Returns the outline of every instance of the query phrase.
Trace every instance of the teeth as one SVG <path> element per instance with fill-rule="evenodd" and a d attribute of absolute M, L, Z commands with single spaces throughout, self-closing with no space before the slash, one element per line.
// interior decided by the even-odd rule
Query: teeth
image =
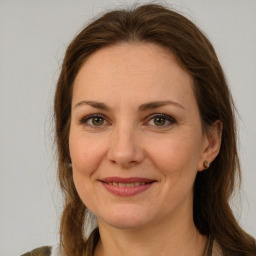
<path fill-rule="evenodd" d="M 108 185 L 112 185 L 118 187 L 130 187 L 141 186 L 146 184 L 145 182 L 141 182 L 129 183 L 123 183 L 111 182 L 107 182 Z"/>
<path fill-rule="evenodd" d="M 124 185 L 127 187 L 134 187 L 136 185 L 133 183 L 128 183 Z"/>

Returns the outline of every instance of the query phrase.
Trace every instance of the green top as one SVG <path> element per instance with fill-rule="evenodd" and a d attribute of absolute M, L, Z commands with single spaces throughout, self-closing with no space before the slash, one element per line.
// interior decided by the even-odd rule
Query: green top
<path fill-rule="evenodd" d="M 45 246 L 38 248 L 33 250 L 33 251 L 25 253 L 26 254 L 20 255 L 23 256 L 50 256 L 51 254 L 51 247 L 47 246 Z"/>

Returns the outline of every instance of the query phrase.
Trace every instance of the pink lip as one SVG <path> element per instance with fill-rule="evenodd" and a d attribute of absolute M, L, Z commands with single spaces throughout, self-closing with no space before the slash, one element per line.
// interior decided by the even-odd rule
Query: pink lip
<path fill-rule="evenodd" d="M 151 187 L 156 181 L 156 180 L 146 178 L 136 177 L 125 178 L 117 177 L 109 177 L 99 180 L 106 189 L 110 192 L 116 195 L 121 196 L 129 196 L 136 195 L 143 192 Z M 141 184 L 136 186 L 130 187 L 121 187 L 110 184 L 108 183 L 144 183 L 146 184 Z"/>

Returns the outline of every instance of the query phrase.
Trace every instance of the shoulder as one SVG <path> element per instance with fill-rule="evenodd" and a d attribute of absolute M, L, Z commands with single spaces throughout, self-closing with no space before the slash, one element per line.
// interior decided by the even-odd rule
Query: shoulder
<path fill-rule="evenodd" d="M 42 246 L 44 247 L 40 247 L 35 249 L 31 251 L 21 255 L 22 256 L 51 256 L 51 254 L 52 248 L 49 246 Z"/>
<path fill-rule="evenodd" d="M 48 246 L 42 246 L 44 247 L 40 247 L 35 249 L 31 251 L 21 255 L 22 256 L 54 256 L 56 255 L 55 251 L 56 251 L 54 247 Z"/>

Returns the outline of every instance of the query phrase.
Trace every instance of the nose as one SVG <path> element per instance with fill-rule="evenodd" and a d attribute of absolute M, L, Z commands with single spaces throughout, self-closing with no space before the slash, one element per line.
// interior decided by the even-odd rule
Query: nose
<path fill-rule="evenodd" d="M 116 127 L 116 128 L 113 132 L 110 145 L 107 156 L 109 161 L 116 165 L 118 165 L 123 168 L 127 169 L 136 165 L 137 165 L 142 162 L 145 156 L 145 155 L 141 141 L 141 139 L 138 131 L 132 127 Z"/>

